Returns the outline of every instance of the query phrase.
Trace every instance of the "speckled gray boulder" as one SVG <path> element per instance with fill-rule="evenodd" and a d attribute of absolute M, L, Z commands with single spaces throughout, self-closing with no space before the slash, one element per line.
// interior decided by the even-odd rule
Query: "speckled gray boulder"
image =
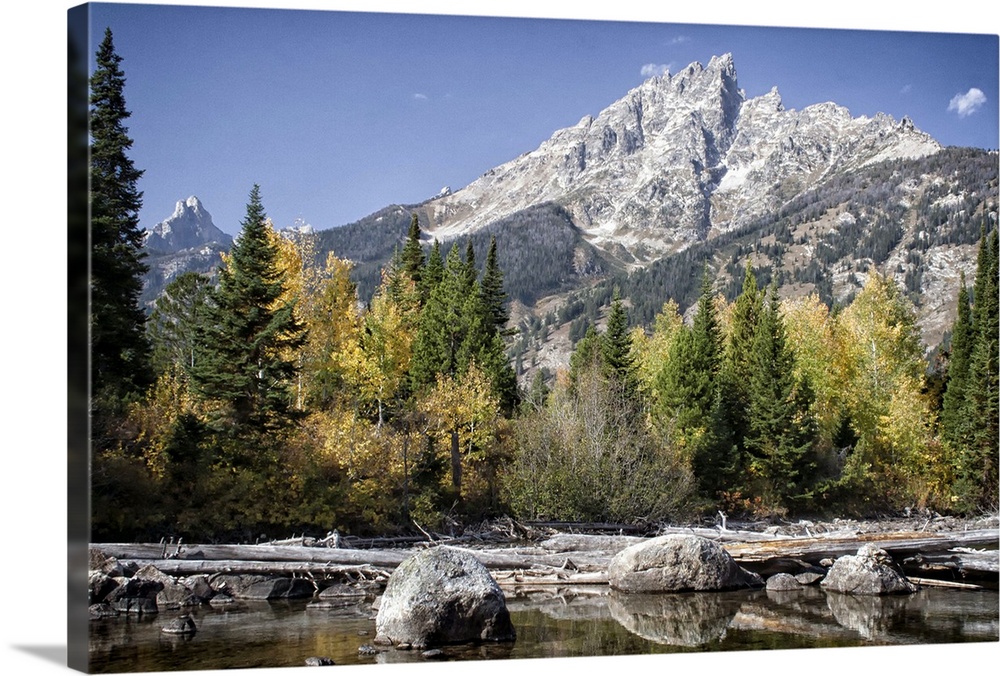
<path fill-rule="evenodd" d="M 482 563 L 468 551 L 442 546 L 423 551 L 403 561 L 391 575 L 380 603 L 376 620 L 376 644 L 406 644 L 416 649 L 456 643 L 514 641 L 515 635 L 503 592 Z"/>
<path fill-rule="evenodd" d="M 648 593 L 694 591 L 720 591 L 764 586 L 759 575 L 742 569 L 719 543 L 698 536 L 677 534 L 658 537 L 626 548 L 613 558 L 607 571 L 610 587 L 620 591 L 632 593 Z"/>
<path fill-rule="evenodd" d="M 913 593 L 917 591 L 917 587 L 893 567 L 891 559 L 887 553 L 870 542 L 862 546 L 856 555 L 846 555 L 837 559 L 820 585 L 824 590 L 859 595 L 879 595 Z"/>
<path fill-rule="evenodd" d="M 787 573 L 778 573 L 769 577 L 766 582 L 766 589 L 769 591 L 796 591 L 801 590 L 803 585 L 799 582 L 797 578 Z"/>

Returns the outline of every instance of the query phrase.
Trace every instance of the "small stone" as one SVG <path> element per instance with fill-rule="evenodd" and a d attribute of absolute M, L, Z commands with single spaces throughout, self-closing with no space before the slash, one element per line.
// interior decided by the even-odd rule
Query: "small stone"
<path fill-rule="evenodd" d="M 430 649 L 422 652 L 422 657 L 429 659 L 439 659 L 444 657 L 444 652 L 439 649 Z"/>
<path fill-rule="evenodd" d="M 802 585 L 795 577 L 787 573 L 777 573 L 766 580 L 766 589 L 769 591 L 796 591 L 801 589 Z"/>
<path fill-rule="evenodd" d="M 824 576 L 822 573 L 810 572 L 804 572 L 794 576 L 799 583 L 803 585 L 812 585 L 822 580 Z"/>
<path fill-rule="evenodd" d="M 315 657 L 310 657 L 305 660 L 305 666 L 332 666 L 336 664 L 331 658 L 325 657 L 321 657 L 313 656 Z"/>
<path fill-rule="evenodd" d="M 183 615 L 170 621 L 163 626 L 161 630 L 163 633 L 174 634 L 196 634 L 197 628 L 192 618 L 187 615 Z"/>
<path fill-rule="evenodd" d="M 358 649 L 358 653 L 361 655 L 374 655 L 378 654 L 379 650 L 374 646 L 370 644 L 362 644 Z"/>

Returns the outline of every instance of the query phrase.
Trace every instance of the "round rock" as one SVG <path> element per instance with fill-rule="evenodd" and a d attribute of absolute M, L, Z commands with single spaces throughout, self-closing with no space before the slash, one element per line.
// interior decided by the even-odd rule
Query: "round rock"
<path fill-rule="evenodd" d="M 891 557 L 883 550 L 873 543 L 867 543 L 860 548 L 856 555 L 848 555 L 838 558 L 820 584 L 824 590 L 859 595 L 879 595 L 913 593 L 917 591 L 917 587 L 893 567 Z"/>
<path fill-rule="evenodd" d="M 609 585 L 616 590 L 632 593 L 648 593 L 694 591 L 719 591 L 764 586 L 759 575 L 742 569 L 722 546 L 708 539 L 692 535 L 666 535 L 633 545 L 619 552 L 612 560 L 608 569 Z"/>
<path fill-rule="evenodd" d="M 766 580 L 766 589 L 769 591 L 797 591 L 802 589 L 802 585 L 796 577 L 786 573 L 777 573 Z"/>
<path fill-rule="evenodd" d="M 469 552 L 446 546 L 441 546 L 423 551 L 403 561 L 391 575 L 380 603 L 376 620 L 376 643 L 397 645 L 406 644 L 419 649 L 457 643 L 514 641 L 515 633 L 506 605 L 504 594 L 483 564 Z"/>

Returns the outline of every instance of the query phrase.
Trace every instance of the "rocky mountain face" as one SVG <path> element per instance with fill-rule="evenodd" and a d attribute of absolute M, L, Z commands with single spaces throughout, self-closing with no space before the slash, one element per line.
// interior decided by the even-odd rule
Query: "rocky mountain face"
<path fill-rule="evenodd" d="M 631 265 L 643 265 L 714 234 L 730 231 L 754 220 L 809 189 L 828 176 L 889 159 L 922 157 L 940 151 L 940 145 L 905 118 L 898 122 L 886 115 L 852 118 L 847 109 L 828 102 L 797 111 L 784 109 L 777 90 L 749 100 L 738 86 L 734 61 L 729 54 L 713 58 L 705 68 L 695 62 L 674 75 L 651 78 L 594 117 L 586 116 L 576 126 L 557 131 L 542 146 L 488 172 L 463 189 L 434 198 L 424 205 L 431 235 L 445 240 L 463 236 L 540 202 L 552 202 L 566 209 L 589 242 Z"/>
<path fill-rule="evenodd" d="M 217 242 L 228 247 L 232 244 L 232 237 L 215 226 L 209 213 L 195 195 L 183 200 L 179 200 L 172 215 L 154 226 L 151 230 L 147 230 L 145 244 L 147 250 L 151 253 L 169 254 Z"/>
<path fill-rule="evenodd" d="M 172 215 L 146 231 L 145 248 L 147 255 L 145 262 L 150 268 L 145 277 L 141 302 L 149 306 L 155 300 L 170 281 L 183 272 L 191 271 L 210 274 L 221 261 L 220 254 L 229 250 L 232 244 L 233 238 L 216 227 L 210 214 L 195 195 L 183 200 L 179 200 Z"/>

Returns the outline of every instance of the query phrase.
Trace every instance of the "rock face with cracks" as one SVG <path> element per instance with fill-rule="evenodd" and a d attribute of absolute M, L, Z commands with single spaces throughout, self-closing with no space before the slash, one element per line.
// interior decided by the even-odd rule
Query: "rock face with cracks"
<path fill-rule="evenodd" d="M 504 594 L 483 564 L 469 552 L 455 548 L 443 546 L 423 551 L 402 562 L 390 577 L 380 603 L 376 620 L 376 644 L 406 645 L 420 649 L 441 645 L 464 643 L 514 641 L 515 636 Z"/>
<path fill-rule="evenodd" d="M 666 535 L 633 545 L 618 553 L 612 560 L 607 571 L 610 587 L 620 591 L 634 593 L 649 593 L 695 591 L 720 591 L 762 586 L 763 582 L 759 575 L 742 569 L 722 546 L 713 541 L 693 535 Z"/>

